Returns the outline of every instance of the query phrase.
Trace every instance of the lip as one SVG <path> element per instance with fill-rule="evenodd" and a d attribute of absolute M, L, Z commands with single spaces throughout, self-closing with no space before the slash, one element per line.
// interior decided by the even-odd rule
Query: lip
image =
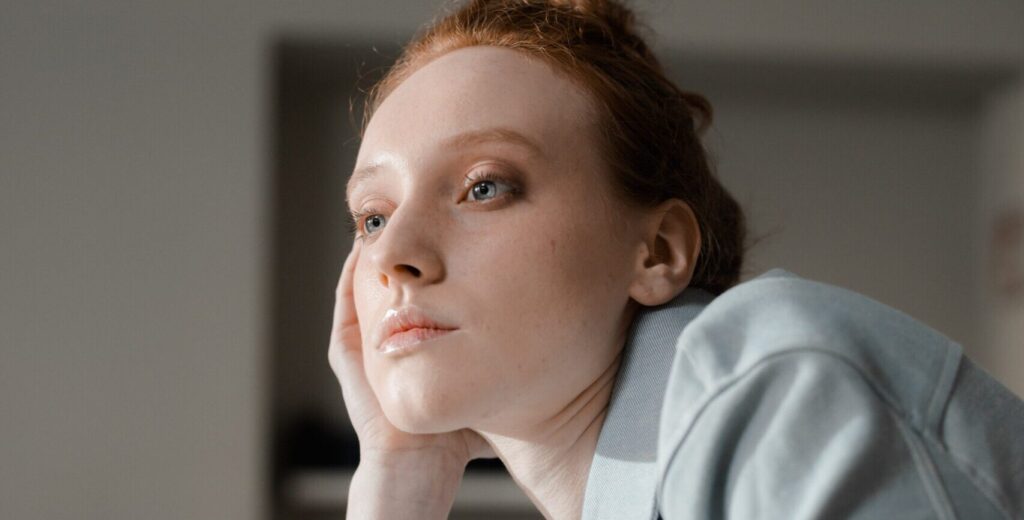
<path fill-rule="evenodd" d="M 378 351 L 387 354 L 391 354 L 406 351 L 419 344 L 424 343 L 453 331 L 457 328 L 434 319 L 424 310 L 415 306 L 407 306 L 405 307 L 388 309 L 380 325 L 380 337 L 384 338 L 377 347 Z"/>
<path fill-rule="evenodd" d="M 379 352 L 386 355 L 400 355 L 410 353 L 415 350 L 434 339 L 447 335 L 454 331 L 449 329 L 412 328 L 407 330 L 395 333 L 387 338 L 379 347 Z"/>

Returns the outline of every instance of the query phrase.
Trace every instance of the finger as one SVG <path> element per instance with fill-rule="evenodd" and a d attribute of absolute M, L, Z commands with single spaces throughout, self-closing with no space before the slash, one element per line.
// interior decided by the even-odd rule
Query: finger
<path fill-rule="evenodd" d="M 361 360 L 361 338 L 358 319 L 355 309 L 354 296 L 353 275 L 361 247 L 360 241 L 356 241 L 344 264 L 336 290 L 336 295 L 329 349 L 329 360 L 333 369 L 337 372 L 342 368 L 338 365 L 345 364 L 346 358 L 354 356 Z"/>
<path fill-rule="evenodd" d="M 350 327 L 354 326 L 358 327 L 358 320 L 355 309 L 353 275 L 360 251 L 360 241 L 356 241 L 353 246 L 343 266 L 336 292 L 335 308 L 332 326 L 332 342 L 336 340 L 338 335 L 348 331 Z M 344 346 L 351 347 L 349 344 Z"/>
<path fill-rule="evenodd" d="M 359 432 L 362 426 L 371 422 L 382 413 L 375 396 L 370 387 L 363 363 L 362 342 L 358 318 L 355 310 L 353 277 L 361 247 L 361 241 L 356 241 L 343 266 L 336 292 L 335 308 L 328 356 L 330 364 L 339 382 L 350 420 Z"/>

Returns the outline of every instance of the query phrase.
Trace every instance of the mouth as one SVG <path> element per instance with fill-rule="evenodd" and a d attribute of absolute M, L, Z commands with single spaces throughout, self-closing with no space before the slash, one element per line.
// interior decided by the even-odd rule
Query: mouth
<path fill-rule="evenodd" d="M 457 329 L 450 321 L 434 319 L 432 312 L 414 305 L 409 305 L 399 308 L 392 308 L 387 310 L 380 324 L 384 340 L 377 346 L 377 350 L 384 354 L 395 355 L 402 353 L 410 352 L 418 346 L 445 335 Z"/>
<path fill-rule="evenodd" d="M 404 330 L 397 331 L 385 339 L 379 346 L 378 351 L 385 355 L 394 356 L 408 354 L 420 349 L 432 340 L 445 336 L 457 329 L 443 329 L 435 328 L 415 327 Z"/>

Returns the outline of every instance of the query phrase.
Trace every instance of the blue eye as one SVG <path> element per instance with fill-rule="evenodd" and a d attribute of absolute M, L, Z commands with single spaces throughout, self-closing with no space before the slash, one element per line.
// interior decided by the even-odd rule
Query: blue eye
<path fill-rule="evenodd" d="M 383 224 L 386 219 L 387 218 L 380 214 L 373 214 L 364 220 L 364 232 L 368 233 L 372 233 L 372 230 L 366 230 L 371 224 L 383 227 Z"/>
<path fill-rule="evenodd" d="M 506 180 L 499 174 L 493 172 L 486 171 L 466 177 L 466 185 L 470 187 L 469 194 L 466 200 L 486 204 L 505 195 L 514 196 L 520 194 L 520 189 L 517 184 L 512 181 Z M 387 218 L 382 210 L 373 207 L 352 213 L 351 231 L 355 234 L 357 239 L 374 235 L 385 225 Z"/>
<path fill-rule="evenodd" d="M 498 175 L 490 172 L 485 172 L 474 177 L 467 176 L 467 184 L 472 183 L 469 194 L 475 198 L 468 199 L 472 201 L 491 200 L 501 195 L 495 186 L 502 185 L 506 187 L 505 193 L 517 193 L 518 189 L 515 185 L 510 182 L 505 180 Z"/>

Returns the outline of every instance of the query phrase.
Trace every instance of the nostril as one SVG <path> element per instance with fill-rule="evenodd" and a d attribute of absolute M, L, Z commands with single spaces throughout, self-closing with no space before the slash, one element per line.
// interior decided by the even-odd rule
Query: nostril
<path fill-rule="evenodd" d="M 420 278 L 422 275 L 422 270 L 407 264 L 400 264 L 395 266 L 395 267 L 391 274 L 384 272 L 379 273 L 379 279 L 381 286 L 388 287 L 390 283 L 390 278 L 393 276 L 400 276 L 403 271 L 407 272 L 414 278 Z"/>
<path fill-rule="evenodd" d="M 421 275 L 421 271 L 418 269 L 412 266 L 408 265 L 401 265 L 397 267 L 401 270 L 402 269 L 408 270 L 407 271 L 415 277 L 419 277 Z"/>

